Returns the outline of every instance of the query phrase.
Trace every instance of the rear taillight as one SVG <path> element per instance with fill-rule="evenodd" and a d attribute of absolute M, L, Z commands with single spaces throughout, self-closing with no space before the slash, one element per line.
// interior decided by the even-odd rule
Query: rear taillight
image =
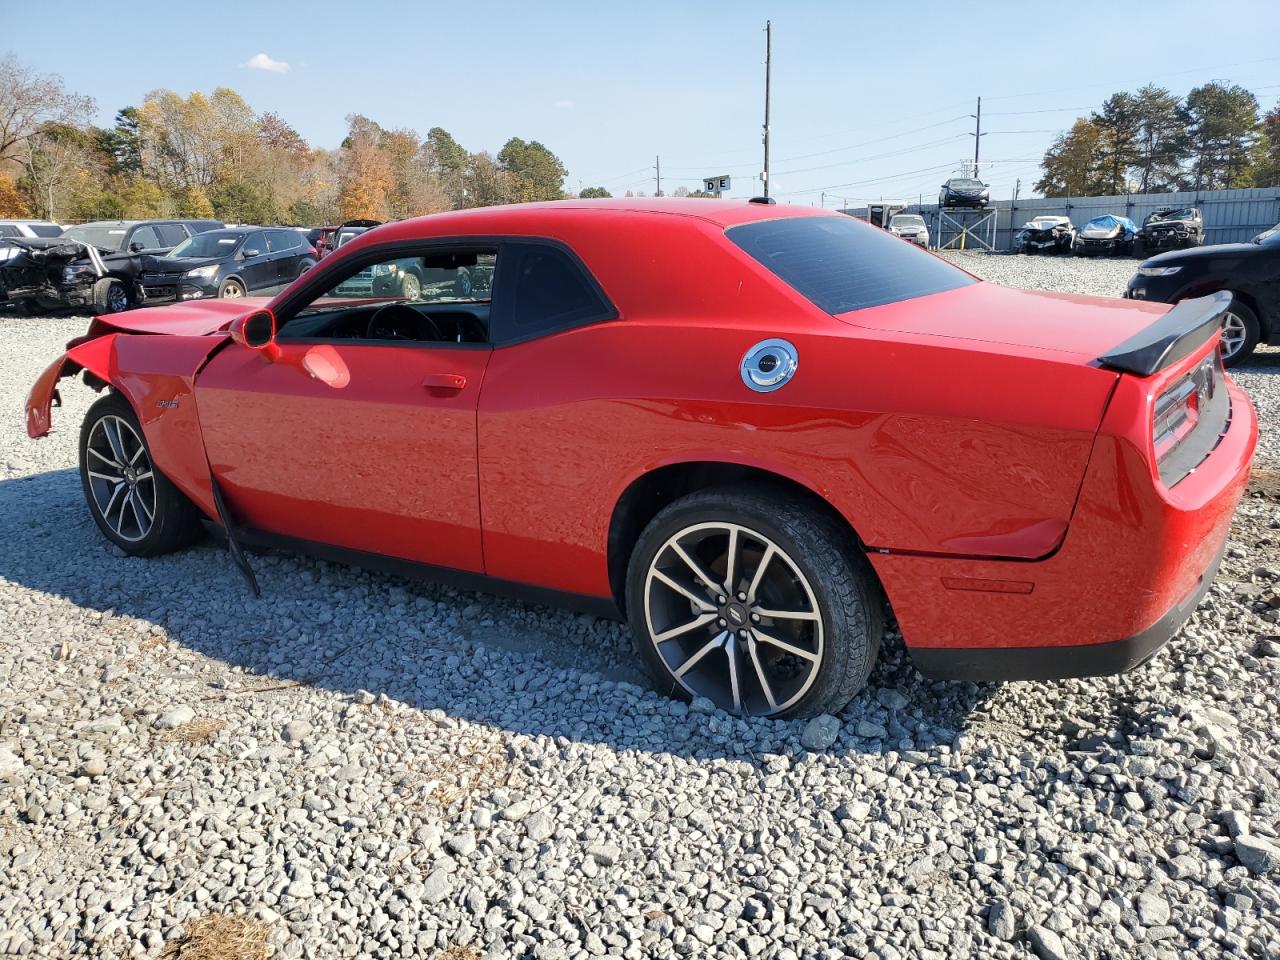
<path fill-rule="evenodd" d="M 1199 387 L 1193 375 L 1188 375 L 1180 380 L 1170 389 L 1164 392 L 1157 400 L 1153 418 L 1153 436 L 1157 463 L 1164 459 L 1192 430 L 1199 418 L 1200 394 Z"/>
<path fill-rule="evenodd" d="M 1158 396 L 1153 410 L 1152 433 L 1156 465 L 1164 484 L 1171 486 L 1192 471 L 1211 451 L 1229 421 L 1230 407 L 1219 352 L 1215 350 Z"/>

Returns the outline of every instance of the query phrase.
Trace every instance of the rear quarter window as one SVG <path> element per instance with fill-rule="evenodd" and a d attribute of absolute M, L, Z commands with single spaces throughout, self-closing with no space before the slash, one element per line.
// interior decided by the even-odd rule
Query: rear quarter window
<path fill-rule="evenodd" d="M 978 282 L 963 271 L 883 230 L 846 217 L 805 217 L 753 222 L 729 228 L 725 233 L 731 241 L 825 312 L 839 314 L 951 290 Z"/>

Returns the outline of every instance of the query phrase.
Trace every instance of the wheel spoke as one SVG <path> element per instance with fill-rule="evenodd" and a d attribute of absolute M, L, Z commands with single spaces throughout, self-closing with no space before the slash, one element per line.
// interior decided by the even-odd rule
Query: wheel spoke
<path fill-rule="evenodd" d="M 88 452 L 92 454 L 105 463 L 118 468 L 122 468 L 124 464 L 121 464 L 112 459 L 105 456 L 91 446 L 87 447 Z"/>
<path fill-rule="evenodd" d="M 717 582 L 713 576 L 707 571 L 677 542 L 673 542 L 671 546 L 673 550 L 702 582 L 706 585 L 708 590 L 714 588 Z"/>
<path fill-rule="evenodd" d="M 709 653 L 722 645 L 726 636 L 725 631 L 716 635 L 681 665 L 673 674 L 676 679 L 680 679 Z"/>
<path fill-rule="evenodd" d="M 135 480 L 136 483 L 140 483 L 145 480 L 149 480 L 153 478 L 153 472 L 149 469 L 137 474 Z"/>
<path fill-rule="evenodd" d="M 701 614 L 693 620 L 654 635 L 653 639 L 655 643 L 662 643 L 684 634 L 690 631 L 703 626 L 716 618 L 715 610 Z"/>
<path fill-rule="evenodd" d="M 102 509 L 103 517 L 110 522 L 110 514 L 118 496 L 125 487 L 124 482 L 117 480 L 114 487 L 110 498 L 106 506 Z"/>
<path fill-rule="evenodd" d="M 820 619 L 820 614 L 813 611 L 797 611 L 775 610 L 757 607 L 752 611 L 764 618 L 775 619 L 784 619 L 814 621 Z"/>
<path fill-rule="evenodd" d="M 816 654 L 790 642 L 773 636 L 756 627 L 751 631 L 758 640 L 769 644 L 810 662 L 816 662 L 820 657 Z"/>
<path fill-rule="evenodd" d="M 754 603 L 759 585 L 768 566 L 776 551 L 775 546 L 770 542 L 766 547 L 765 551 L 760 560 L 747 591 L 747 599 L 749 603 Z"/>
<path fill-rule="evenodd" d="M 728 664 L 730 679 L 730 686 L 733 708 L 734 712 L 740 712 L 742 705 L 738 667 L 738 647 L 737 638 L 731 634 L 727 638 L 725 649 L 728 659 Z"/>
<path fill-rule="evenodd" d="M 117 465 L 123 468 L 127 463 L 117 425 L 114 422 L 114 418 L 105 418 L 102 423 L 108 442 Z"/>
<path fill-rule="evenodd" d="M 130 492 L 134 502 L 134 511 L 136 517 L 138 508 L 140 508 L 145 516 L 148 528 L 153 518 L 153 512 L 143 503 L 142 498 L 136 487 Z"/>
<path fill-rule="evenodd" d="M 748 653 L 753 665 L 759 684 L 771 711 L 776 711 L 779 706 L 766 676 L 763 666 L 760 661 L 754 640 L 749 640 L 747 644 Z"/>
<path fill-rule="evenodd" d="M 121 478 L 117 475 L 110 475 L 97 472 L 91 470 L 87 470 L 88 475 L 93 478 L 115 483 L 121 482 Z"/>
<path fill-rule="evenodd" d="M 652 573 L 653 577 L 687 598 L 696 605 L 701 612 L 713 611 L 715 607 L 704 597 L 700 597 L 694 592 L 660 570 L 654 569 Z"/>
<path fill-rule="evenodd" d="M 738 541 L 738 527 L 730 527 L 726 565 L 725 588 L 728 595 L 732 597 L 736 591 L 736 561 Z"/>
<path fill-rule="evenodd" d="M 139 442 L 137 449 L 133 455 L 131 456 L 129 461 L 130 465 L 134 464 L 137 460 L 144 452 L 144 448 L 143 443 Z"/>

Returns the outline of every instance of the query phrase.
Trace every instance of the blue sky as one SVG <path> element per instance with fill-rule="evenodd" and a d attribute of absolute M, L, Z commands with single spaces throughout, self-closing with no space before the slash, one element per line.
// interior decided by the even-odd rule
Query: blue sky
<path fill-rule="evenodd" d="M 1156 6 L 1080 0 L 1045 3 L 739 3 L 419 2 L 242 2 L 235 0 L 114 8 L 137 12 L 105 16 L 103 3 L 9 1 L 0 5 L 0 48 L 96 97 L 102 123 L 158 86 L 188 92 L 231 85 L 258 111 L 276 110 L 317 145 L 335 146 L 345 133 L 345 115 L 359 111 L 388 127 L 447 128 L 466 148 L 496 151 L 510 135 L 543 141 L 571 171 L 566 185 L 653 191 L 653 157 L 661 155 L 665 191 L 715 173 L 733 175 L 735 196 L 758 192 L 763 91 L 764 21 L 774 20 L 773 191 L 782 201 L 833 204 L 934 193 L 963 157 L 971 157 L 974 100 L 984 97 L 983 176 L 1002 199 L 1020 177 L 1024 196 L 1038 177 L 1037 160 L 1056 133 L 1115 91 L 1153 80 L 1181 93 L 1212 78 L 1239 82 L 1257 93 L 1265 110 L 1280 100 L 1280 16 L 1272 2 L 1234 2 L 1230 19 L 1210 4 L 1167 0 Z M 246 65 L 259 54 L 288 69 L 258 70 Z"/>

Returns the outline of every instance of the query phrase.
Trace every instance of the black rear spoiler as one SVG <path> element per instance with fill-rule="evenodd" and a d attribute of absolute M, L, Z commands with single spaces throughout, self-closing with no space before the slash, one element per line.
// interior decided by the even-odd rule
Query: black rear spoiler
<path fill-rule="evenodd" d="M 1221 325 L 1223 315 L 1233 300 L 1229 292 L 1217 292 L 1206 296 L 1182 301 L 1155 322 L 1097 359 L 1102 366 L 1142 376 L 1149 376 L 1187 356 L 1204 344 Z"/>

